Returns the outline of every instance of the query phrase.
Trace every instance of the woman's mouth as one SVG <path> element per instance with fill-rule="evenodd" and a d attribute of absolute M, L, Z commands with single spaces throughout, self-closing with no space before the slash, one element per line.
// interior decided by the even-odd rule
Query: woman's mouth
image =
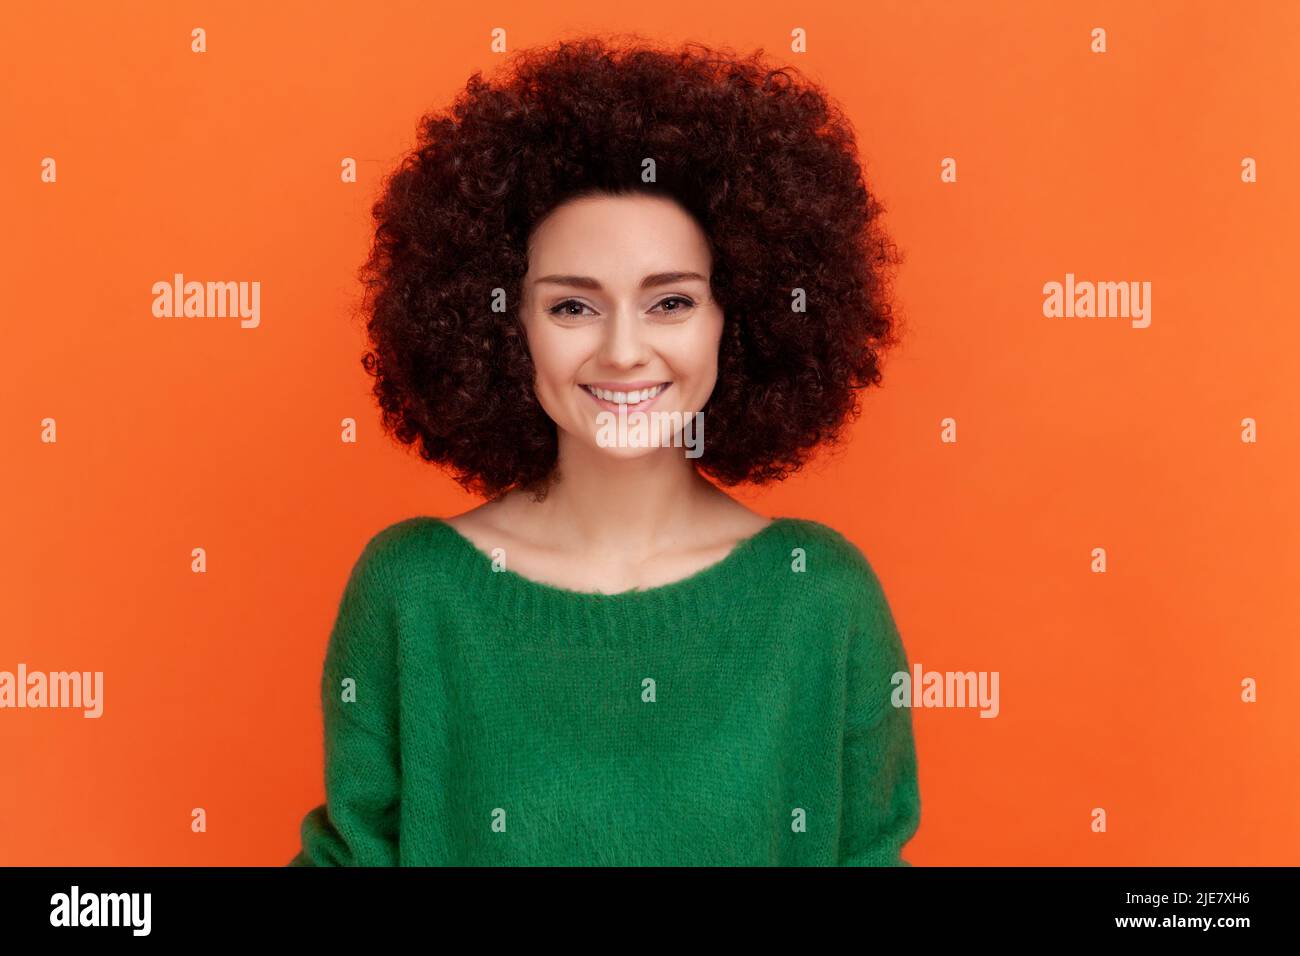
<path fill-rule="evenodd" d="M 631 390 L 621 390 L 601 388 L 585 384 L 579 385 L 599 406 L 608 411 L 640 411 L 645 410 L 656 401 L 659 396 L 672 385 L 670 381 L 646 388 Z"/>

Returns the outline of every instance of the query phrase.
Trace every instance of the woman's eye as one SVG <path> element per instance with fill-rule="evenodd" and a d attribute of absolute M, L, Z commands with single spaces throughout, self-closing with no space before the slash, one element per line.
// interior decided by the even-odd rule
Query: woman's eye
<path fill-rule="evenodd" d="M 677 313 L 687 311 L 696 304 L 689 298 L 682 296 L 672 296 L 662 301 L 658 305 L 665 308 L 665 312 L 670 313 Z M 666 308 L 671 303 L 681 303 L 676 308 Z"/>
<path fill-rule="evenodd" d="M 581 311 L 569 311 L 572 307 L 577 307 L 578 309 L 587 308 L 586 304 L 579 301 L 570 299 L 571 300 L 565 300 L 548 309 L 548 314 L 564 318 L 579 317 L 583 314 Z"/>

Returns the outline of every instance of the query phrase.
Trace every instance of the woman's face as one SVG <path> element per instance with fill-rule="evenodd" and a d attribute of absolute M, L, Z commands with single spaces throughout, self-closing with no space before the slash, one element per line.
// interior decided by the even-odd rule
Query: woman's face
<path fill-rule="evenodd" d="M 655 453 L 683 455 L 682 449 L 608 444 L 608 420 L 617 421 L 621 404 L 632 422 L 634 412 L 679 412 L 671 419 L 654 418 L 669 439 L 674 432 L 664 422 L 674 420 L 680 425 L 702 409 L 714 388 L 724 316 L 712 297 L 709 282 L 712 264 L 706 236 L 692 217 L 673 200 L 638 194 L 576 198 L 556 208 L 538 225 L 530 239 L 528 270 L 524 280 L 522 314 L 534 368 L 537 399 L 562 433 L 604 453 L 626 458 Z"/>

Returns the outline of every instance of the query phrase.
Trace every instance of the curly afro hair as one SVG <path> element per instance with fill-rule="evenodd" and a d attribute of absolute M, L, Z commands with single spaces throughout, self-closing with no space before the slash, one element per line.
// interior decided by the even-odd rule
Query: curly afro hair
<path fill-rule="evenodd" d="M 880 355 L 899 340 L 888 294 L 891 267 L 903 261 L 877 221 L 884 208 L 865 186 L 852 126 L 839 107 L 794 68 L 764 65 L 761 50 L 745 58 L 694 42 L 666 51 L 640 40 L 622 47 L 590 37 L 524 51 L 492 82 L 475 73 L 449 108 L 420 118 L 418 143 L 387 178 L 372 210 L 377 232 L 362 274 L 370 348 L 362 355 L 389 434 L 408 446 L 418 441 L 421 458 L 444 466 L 464 489 L 493 498 L 516 486 L 540 499 L 557 475 L 557 429 L 533 393 L 534 370 L 518 310 L 531 230 L 547 213 L 568 199 L 599 192 L 666 194 L 693 215 L 708 238 L 713 256 L 712 293 L 725 314 L 715 388 L 704 408 L 710 437 L 694 467 L 724 485 L 780 481 L 801 468 L 817 445 L 837 442 L 844 422 L 859 416 L 858 391 L 880 382 Z M 655 160 L 656 182 L 642 182 L 644 159 Z M 492 309 L 494 289 L 506 290 L 506 311 Z"/>

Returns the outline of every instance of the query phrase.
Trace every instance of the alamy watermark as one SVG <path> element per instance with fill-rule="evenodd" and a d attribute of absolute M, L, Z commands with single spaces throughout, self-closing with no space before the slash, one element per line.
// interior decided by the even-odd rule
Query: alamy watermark
<path fill-rule="evenodd" d="M 685 458 L 697 458 L 702 455 L 704 435 L 704 413 L 685 414 L 680 411 L 627 411 L 621 408 L 618 412 L 602 411 L 597 414 L 597 442 L 600 447 L 639 448 L 648 447 L 686 447 Z"/>
<path fill-rule="evenodd" d="M 16 673 L 0 670 L 0 710 L 12 708 L 83 708 L 85 718 L 99 718 L 103 712 L 103 672 L 28 672 L 25 664 L 20 662 Z"/>
<path fill-rule="evenodd" d="M 995 718 L 999 713 L 999 671 L 942 672 L 934 671 L 925 672 L 921 664 L 915 663 L 912 672 L 900 671 L 894 673 L 891 680 L 894 689 L 891 695 L 893 707 L 980 707 L 982 718 Z"/>

